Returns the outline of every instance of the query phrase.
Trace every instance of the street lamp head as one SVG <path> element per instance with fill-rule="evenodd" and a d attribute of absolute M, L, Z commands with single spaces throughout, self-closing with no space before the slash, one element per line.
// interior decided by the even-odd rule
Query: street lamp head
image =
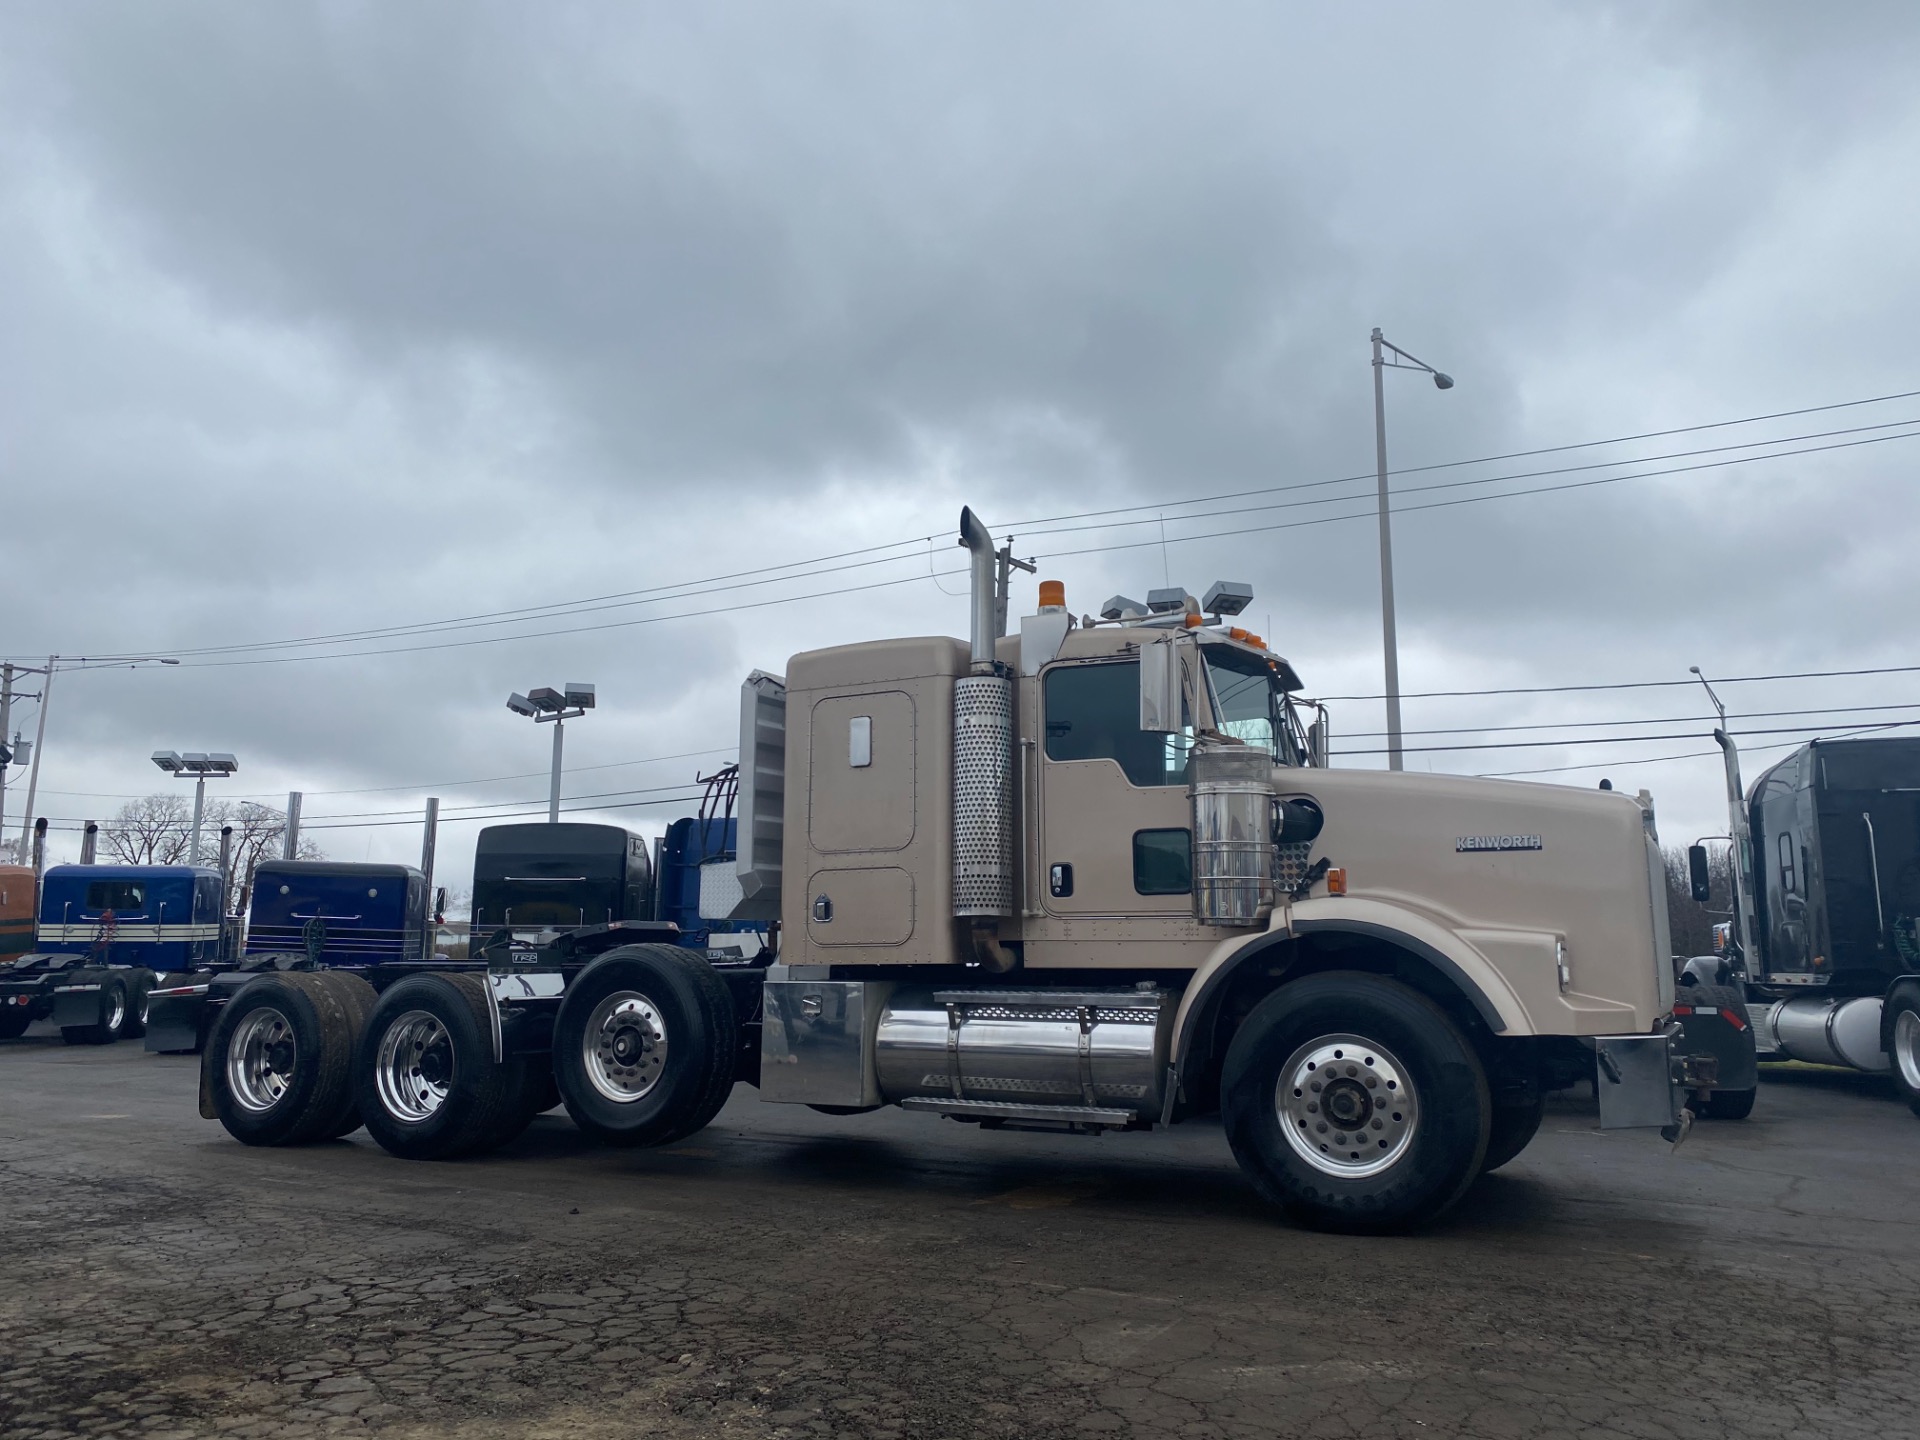
<path fill-rule="evenodd" d="M 1698 676 L 1702 673 L 1697 665 L 1688 667 L 1691 674 Z"/>
<path fill-rule="evenodd" d="M 528 717 L 536 716 L 539 712 L 537 708 L 526 695 L 516 692 L 511 694 L 507 702 L 507 707 L 515 714 Z"/>
<path fill-rule="evenodd" d="M 1433 377 L 1436 387 L 1441 390 L 1445 390 L 1453 388 L 1455 382 L 1451 376 L 1443 372 L 1433 371 Z"/>
<path fill-rule="evenodd" d="M 578 682 L 567 682 L 564 687 L 564 700 L 569 707 L 584 710 L 595 708 L 595 687 L 592 683 Z"/>
<path fill-rule="evenodd" d="M 537 710 L 552 714 L 557 714 L 566 708 L 565 698 L 559 692 L 551 687 L 539 687 L 528 692 L 527 698 Z"/>
<path fill-rule="evenodd" d="M 182 758 L 178 752 L 170 751 L 154 751 L 151 757 L 153 763 L 164 771 L 170 773 L 178 772 L 182 767 Z"/>

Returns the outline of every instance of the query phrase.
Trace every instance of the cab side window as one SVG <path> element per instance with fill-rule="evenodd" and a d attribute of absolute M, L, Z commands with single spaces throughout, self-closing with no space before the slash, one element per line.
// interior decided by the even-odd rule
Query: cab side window
<path fill-rule="evenodd" d="M 1136 786 L 1184 785 L 1192 733 L 1172 736 L 1140 731 L 1138 661 L 1130 660 L 1055 667 L 1047 672 L 1044 684 L 1046 756 L 1055 761 L 1110 759 L 1118 762 L 1129 781 Z"/>

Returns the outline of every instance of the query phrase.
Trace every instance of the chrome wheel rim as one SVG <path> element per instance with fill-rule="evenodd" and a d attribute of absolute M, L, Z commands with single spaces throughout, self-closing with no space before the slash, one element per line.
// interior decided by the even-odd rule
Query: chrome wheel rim
<path fill-rule="evenodd" d="M 1920 1092 L 1920 1015 L 1912 1010 L 1902 1010 L 1896 1018 L 1894 1030 L 1894 1057 L 1904 1083 L 1910 1091 Z"/>
<path fill-rule="evenodd" d="M 375 1082 L 380 1101 L 389 1114 L 406 1123 L 420 1123 L 432 1117 L 446 1101 L 455 1069 L 450 1033 L 438 1018 L 425 1010 L 410 1010 L 396 1017 L 383 1033 L 375 1054 Z"/>
<path fill-rule="evenodd" d="M 1282 1131 L 1294 1152 L 1319 1172 L 1342 1179 L 1362 1179 L 1385 1172 L 1405 1155 L 1418 1128 L 1418 1100 L 1405 1067 L 1392 1053 L 1374 1042 L 1349 1033 L 1318 1037 L 1299 1047 L 1281 1068 L 1274 1101 Z"/>
<path fill-rule="evenodd" d="M 124 992 L 115 986 L 109 993 L 110 1006 L 106 1024 L 107 1030 L 116 1031 L 122 1027 L 126 1016 L 126 1002 Z"/>
<path fill-rule="evenodd" d="M 287 1017 L 275 1008 L 264 1007 L 251 1011 L 239 1024 L 228 1046 L 226 1069 L 229 1089 L 237 1103 L 249 1113 L 264 1113 L 278 1104 L 292 1086 L 298 1055 L 293 1029 Z"/>
<path fill-rule="evenodd" d="M 606 997 L 593 1009 L 583 1035 L 582 1058 L 588 1081 L 599 1095 L 618 1104 L 637 1102 L 655 1089 L 663 1074 L 668 1052 L 668 1032 L 658 1008 L 646 997 L 633 991 L 618 991 Z"/>

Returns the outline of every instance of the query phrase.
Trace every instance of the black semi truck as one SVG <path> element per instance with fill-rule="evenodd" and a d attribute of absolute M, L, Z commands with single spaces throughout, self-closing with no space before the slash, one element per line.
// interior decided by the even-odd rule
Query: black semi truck
<path fill-rule="evenodd" d="M 1904 1099 L 1920 1114 L 1920 792 L 1920 737 L 1814 740 L 1767 769 L 1747 792 L 1742 787 L 1737 749 L 1723 731 L 1715 732 L 1725 756 L 1734 859 L 1733 911 L 1721 975 L 1744 993 L 1759 1056 L 1891 1074 Z M 1690 852 L 1693 898 L 1707 901 L 1709 864 L 1703 844 Z"/>

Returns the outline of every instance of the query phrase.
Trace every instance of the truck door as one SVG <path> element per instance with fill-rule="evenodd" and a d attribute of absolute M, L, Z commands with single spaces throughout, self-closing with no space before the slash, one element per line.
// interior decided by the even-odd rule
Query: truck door
<path fill-rule="evenodd" d="M 1190 837 L 1185 773 L 1194 729 L 1174 736 L 1140 731 L 1139 662 L 1131 658 L 1060 662 L 1040 675 L 1040 843 L 1030 905 L 1058 917 L 1184 916 L 1190 914 Z"/>

